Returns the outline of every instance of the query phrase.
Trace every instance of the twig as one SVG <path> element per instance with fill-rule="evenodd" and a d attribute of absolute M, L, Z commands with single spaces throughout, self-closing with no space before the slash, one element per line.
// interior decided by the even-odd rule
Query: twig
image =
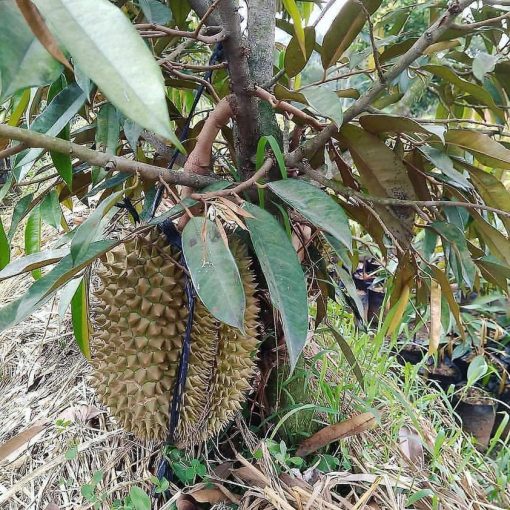
<path fill-rule="evenodd" d="M 194 32 L 195 35 L 198 36 L 201 29 L 209 17 L 213 12 L 216 8 L 218 4 L 221 0 L 215 0 L 209 7 L 203 15 L 200 20 Z"/>
<path fill-rule="evenodd" d="M 336 0 L 329 0 L 325 7 L 322 10 L 317 18 L 314 22 L 312 26 L 315 28 L 327 12 L 334 4 Z"/>
<path fill-rule="evenodd" d="M 363 11 L 366 17 L 368 24 L 369 30 L 369 34 L 375 66 L 376 67 L 379 80 L 382 84 L 386 82 L 381 65 L 379 59 L 380 56 L 376 44 L 374 33 L 374 28 L 370 13 L 364 4 L 363 0 L 356 0 L 356 1 Z"/>
<path fill-rule="evenodd" d="M 438 41 L 441 36 L 451 25 L 457 16 L 466 8 L 474 2 L 474 0 L 462 0 L 449 6 L 446 12 L 435 21 L 413 45 L 405 54 L 401 56 L 391 69 L 384 74 L 385 83 L 378 80 L 344 113 L 343 123 L 349 122 L 366 109 L 378 94 L 386 88 L 386 83 L 389 83 L 398 76 L 414 62 L 423 52 L 430 45 Z M 337 132 L 338 128 L 335 123 L 331 123 L 323 130 L 304 144 L 286 156 L 286 162 L 289 167 L 296 167 L 308 154 L 313 154 L 321 147 Z"/>
<path fill-rule="evenodd" d="M 267 90 L 272 88 L 285 73 L 286 72 L 284 68 L 283 68 L 275 74 L 269 82 L 263 84 L 261 87 L 262 88 Z"/>
<path fill-rule="evenodd" d="M 175 69 L 186 69 L 196 71 L 206 71 L 225 69 L 228 65 L 224 62 L 212 65 L 202 65 L 190 64 L 172 61 L 168 58 L 162 58 L 158 60 L 158 64 L 162 65 L 163 63 L 167 63 L 171 65 Z"/>
<path fill-rule="evenodd" d="M 210 82 L 202 78 L 190 74 L 186 74 L 176 70 L 173 67 L 169 62 L 165 62 L 162 66 L 172 74 L 178 78 L 195 82 L 200 84 L 204 86 L 208 91 L 213 98 L 216 103 L 220 103 L 220 99 L 213 86 Z"/>
<path fill-rule="evenodd" d="M 21 144 L 14 145 L 5 149 L 1 151 L 0 152 L 0 160 L 4 159 L 6 158 L 17 154 L 24 150 L 27 146 L 23 143 L 19 143 Z"/>
<path fill-rule="evenodd" d="M 176 171 L 169 171 L 164 168 L 128 159 L 103 152 L 95 151 L 69 141 L 16 127 L 0 124 L 0 137 L 23 142 L 29 147 L 41 148 L 69 155 L 92 165 L 131 174 L 138 174 L 143 178 L 149 180 L 159 180 L 160 175 L 168 184 L 177 184 L 194 188 L 201 188 L 218 181 L 214 177 L 199 175 Z"/>
<path fill-rule="evenodd" d="M 308 164 L 303 164 L 299 167 L 307 175 L 314 180 L 336 192 L 338 194 L 347 198 L 354 198 L 361 201 L 368 202 L 379 205 L 398 207 L 412 207 L 416 206 L 427 207 L 463 207 L 467 209 L 477 209 L 495 213 L 501 216 L 510 217 L 510 212 L 481 204 L 477 204 L 469 202 L 440 200 L 438 201 L 431 200 L 425 201 L 405 200 L 386 197 L 379 197 L 365 194 L 346 187 L 337 181 L 331 180 L 326 178 L 319 172 L 313 169 Z"/>
<path fill-rule="evenodd" d="M 460 31 L 466 32 L 470 32 L 477 29 L 495 25 L 499 24 L 501 21 L 505 20 L 510 19 L 510 12 L 505 13 L 505 14 L 489 19 L 477 22 L 466 24 L 452 24 L 450 28 Z"/>
<path fill-rule="evenodd" d="M 191 198 L 202 201 L 209 200 L 214 198 L 232 196 L 236 196 L 248 189 L 256 184 L 258 180 L 266 176 L 269 172 L 274 164 L 273 159 L 269 158 L 264 161 L 264 162 L 260 168 L 253 175 L 253 176 L 239 184 L 233 188 L 215 191 L 216 192 L 200 193 L 195 193 L 191 195 Z"/>
<path fill-rule="evenodd" d="M 190 32 L 171 28 L 161 25 L 146 23 L 141 24 L 135 24 L 134 27 L 146 37 L 161 37 L 168 36 L 181 37 L 199 41 L 208 44 L 214 44 L 223 41 L 226 37 L 226 32 L 220 27 L 207 27 L 204 31 L 210 31 L 217 30 L 217 33 L 209 36 L 204 34 L 203 30 L 196 33 L 196 31 Z"/>
<path fill-rule="evenodd" d="M 324 84 L 329 82 L 347 78 L 355 75 L 364 74 L 371 74 L 377 70 L 375 69 L 364 69 L 362 70 L 358 70 L 349 72 L 334 76 L 324 78 L 316 82 L 305 85 L 296 90 L 296 92 L 300 92 L 308 88 Z"/>
<path fill-rule="evenodd" d="M 295 107 L 287 102 L 279 100 L 272 94 L 263 88 L 256 86 L 253 91 L 254 95 L 268 102 L 275 109 L 281 110 L 287 113 L 291 116 L 294 116 L 302 119 L 306 123 L 318 130 L 323 129 L 325 125 L 319 122 L 318 120 Z"/>

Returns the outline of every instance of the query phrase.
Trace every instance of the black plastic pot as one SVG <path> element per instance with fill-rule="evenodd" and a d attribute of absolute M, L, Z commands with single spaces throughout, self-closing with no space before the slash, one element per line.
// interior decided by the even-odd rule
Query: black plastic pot
<path fill-rule="evenodd" d="M 374 288 L 370 287 L 368 290 L 368 304 L 367 319 L 369 322 L 373 320 L 377 320 L 380 314 L 381 309 L 384 301 L 385 293 L 382 288 Z"/>

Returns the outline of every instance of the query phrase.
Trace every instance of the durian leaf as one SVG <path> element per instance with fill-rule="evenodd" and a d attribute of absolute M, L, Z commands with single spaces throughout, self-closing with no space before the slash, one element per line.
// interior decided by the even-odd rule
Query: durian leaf
<path fill-rule="evenodd" d="M 4 267 L 0 272 L 0 281 L 7 279 L 20 274 L 53 264 L 59 261 L 69 253 L 69 248 L 58 248 L 60 249 L 47 250 L 16 259 Z"/>
<path fill-rule="evenodd" d="M 347 216 L 341 206 L 324 191 L 313 185 L 296 179 L 287 179 L 269 183 L 268 187 L 283 200 L 315 225 L 321 228 L 337 239 L 349 250 L 351 250 L 352 242 L 352 237 Z"/>
<path fill-rule="evenodd" d="M 79 264 L 74 264 L 70 254 L 66 256 L 49 272 L 43 276 L 32 285 L 24 295 L 5 306 L 0 309 L 0 332 L 12 327 L 16 325 L 28 317 L 35 311 L 45 304 L 54 294 L 57 290 L 98 257 L 110 250 L 117 244 L 117 241 L 111 240 L 103 240 L 94 243 L 89 246 L 87 252 L 83 255 Z"/>
<path fill-rule="evenodd" d="M 244 320 L 246 301 L 243 285 L 235 259 L 226 245 L 217 227 L 211 220 L 201 217 L 193 217 L 187 224 L 182 233 L 182 243 L 183 253 L 195 288 L 199 297 L 211 314 L 220 321 L 244 331 Z"/>
<path fill-rule="evenodd" d="M 71 304 L 72 299 L 81 283 L 83 279 L 81 276 L 72 280 L 65 284 L 61 290 L 60 295 L 58 309 L 58 314 L 62 320 L 63 319 L 67 310 Z"/>
<path fill-rule="evenodd" d="M 343 111 L 341 105 L 341 101 L 334 91 L 328 89 L 323 87 L 312 87 L 306 89 L 302 92 L 310 106 L 321 115 L 330 119 L 339 127 L 342 125 L 343 119 Z"/>
<path fill-rule="evenodd" d="M 82 353 L 88 360 L 90 357 L 90 329 L 89 316 L 88 293 L 86 279 L 82 279 L 71 301 L 71 309 L 73 330 L 76 342 Z"/>
<path fill-rule="evenodd" d="M 55 96 L 55 97 L 34 121 L 29 129 L 50 136 L 57 136 L 85 103 L 85 96 L 82 90 L 74 82 Z M 16 157 L 13 172 L 18 182 L 24 178 L 30 169 L 30 164 L 42 154 L 45 150 L 40 148 L 32 148 L 22 152 Z M 64 174 L 62 177 L 68 180 L 68 176 Z"/>
<path fill-rule="evenodd" d="M 294 25 L 294 32 L 299 44 L 303 57 L 306 58 L 306 47 L 305 34 L 301 17 L 300 13 L 295 0 L 282 0 L 285 8 L 290 15 L 293 21 Z"/>
<path fill-rule="evenodd" d="M 12 214 L 11 221 L 8 234 L 8 239 L 12 240 L 19 224 L 22 219 L 27 211 L 32 201 L 34 194 L 30 193 L 21 198 L 17 203 L 14 209 Z"/>
<path fill-rule="evenodd" d="M 36 4 L 48 24 L 49 28 L 71 55 L 74 61 L 80 68 L 99 88 L 102 92 L 120 111 L 143 127 L 170 140 L 181 152 L 186 153 L 171 127 L 166 102 L 164 80 L 160 69 L 148 47 L 124 13 L 117 7 L 107 0 L 95 0 L 92 8 L 89 0 L 36 0 Z"/>
<path fill-rule="evenodd" d="M 28 87 L 48 84 L 55 80 L 60 73 L 62 68 L 61 64 L 51 57 L 34 35 L 26 23 L 14 0 L 1 0 L 0 5 L 0 55 L 0 73 L 1 77 L 0 96 L 0 104 L 17 91 Z"/>
<path fill-rule="evenodd" d="M 121 197 L 124 193 L 124 189 L 111 195 L 98 205 L 98 206 L 82 224 L 77 228 L 72 240 L 70 249 L 72 258 L 75 263 L 79 262 L 82 256 L 87 253 L 90 245 L 100 234 L 100 231 L 102 227 L 102 219 Z"/>
<path fill-rule="evenodd" d="M 171 12 L 167 5 L 163 4 L 158 0 L 139 0 L 139 4 L 147 21 L 151 23 L 162 25 L 166 25 L 171 18 L 172 17 Z"/>
<path fill-rule="evenodd" d="M 36 206 L 29 215 L 25 229 L 25 254 L 28 255 L 40 252 L 41 244 L 41 214 L 40 207 Z M 36 269 L 31 272 L 34 279 L 39 279 L 42 274 L 40 269 Z"/>
<path fill-rule="evenodd" d="M 62 217 L 62 213 L 56 190 L 49 192 L 43 200 L 40 206 L 41 212 L 41 217 L 43 221 L 57 230 L 59 229 L 61 222 Z"/>
<path fill-rule="evenodd" d="M 0 270 L 3 270 L 8 264 L 10 260 L 10 246 L 3 225 L 1 217 L 0 218 Z"/>
<path fill-rule="evenodd" d="M 246 224 L 249 230 L 254 249 L 267 282 L 272 303 L 280 314 L 289 356 L 292 371 L 295 367 L 299 356 L 306 342 L 308 327 L 308 312 L 307 291 L 304 275 L 296 253 L 285 232 L 273 216 L 254 204 L 246 203 L 244 207 L 254 218 L 246 218 Z"/>
<path fill-rule="evenodd" d="M 120 125 L 120 121 L 119 114 L 115 107 L 110 103 L 105 103 L 100 109 L 97 115 L 96 122 L 96 132 L 95 136 L 96 150 L 105 152 L 109 154 L 116 154 L 119 143 Z M 100 182 L 108 174 L 107 170 L 100 167 L 92 167 L 92 176 L 93 184 Z"/>

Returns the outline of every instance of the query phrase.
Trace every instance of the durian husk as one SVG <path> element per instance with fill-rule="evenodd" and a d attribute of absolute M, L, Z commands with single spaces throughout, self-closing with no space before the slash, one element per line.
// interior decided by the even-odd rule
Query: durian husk
<path fill-rule="evenodd" d="M 96 303 L 94 307 L 95 325 L 91 348 L 94 371 L 92 382 L 100 399 L 124 428 L 142 439 L 151 440 L 167 440 L 169 412 L 188 314 L 186 303 L 184 271 L 178 262 L 180 256 L 155 229 L 147 234 L 139 235 L 110 251 L 97 273 L 102 284 L 95 293 Z M 232 241 L 231 248 L 238 265 L 246 296 L 245 332 L 241 332 L 214 319 L 197 297 L 195 305 L 187 379 L 180 407 L 179 423 L 173 441 L 178 447 L 189 448 L 217 434 L 233 417 L 242 405 L 254 374 L 258 339 L 258 305 L 254 280 L 246 250 L 242 245 Z"/>

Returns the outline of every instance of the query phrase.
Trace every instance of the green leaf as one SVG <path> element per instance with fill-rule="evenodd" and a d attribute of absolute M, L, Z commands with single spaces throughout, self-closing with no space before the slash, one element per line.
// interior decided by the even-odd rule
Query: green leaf
<path fill-rule="evenodd" d="M 472 65 L 472 70 L 474 75 L 479 81 L 483 81 L 485 75 L 493 71 L 499 59 L 498 55 L 492 55 L 479 51 L 473 60 Z"/>
<path fill-rule="evenodd" d="M 244 319 L 246 302 L 243 285 L 236 262 L 229 249 L 226 245 L 217 227 L 212 221 L 202 217 L 193 217 L 187 224 L 182 234 L 182 250 L 195 288 L 201 300 L 213 316 L 225 323 L 244 331 Z"/>
<path fill-rule="evenodd" d="M 340 127 L 343 121 L 343 112 L 341 106 L 341 101 L 333 91 L 323 87 L 311 87 L 303 90 L 302 92 L 310 106 L 316 110 L 321 115 L 334 121 L 337 126 Z"/>
<path fill-rule="evenodd" d="M 73 330 L 76 342 L 84 356 L 88 359 L 90 359 L 90 329 L 89 314 L 88 291 L 85 279 L 82 279 L 74 295 L 71 300 L 71 309 Z"/>
<path fill-rule="evenodd" d="M 81 261 L 81 258 L 88 253 L 90 244 L 100 235 L 100 231 L 102 227 L 102 219 L 121 197 L 124 193 L 124 189 L 111 195 L 98 205 L 97 207 L 83 223 L 77 228 L 72 240 L 70 249 L 72 258 L 75 264 Z"/>
<path fill-rule="evenodd" d="M 58 248 L 60 249 L 47 250 L 18 258 L 3 268 L 0 272 L 0 281 L 26 272 L 35 270 L 42 267 L 58 262 L 65 256 L 69 254 L 69 248 Z"/>
<path fill-rule="evenodd" d="M 65 314 L 71 303 L 71 301 L 77 290 L 83 280 L 83 277 L 80 277 L 73 279 L 63 286 L 62 290 L 61 290 L 58 308 L 58 313 L 62 320 L 65 316 Z"/>
<path fill-rule="evenodd" d="M 1 0 L 0 6 L 0 104 L 4 102 L 7 98 L 19 90 L 29 87 L 49 84 L 57 78 L 61 71 L 62 66 L 46 50 L 34 35 L 26 23 L 14 0 Z"/>
<path fill-rule="evenodd" d="M 83 91 L 74 83 L 67 87 L 55 97 L 43 111 L 34 121 L 30 127 L 31 130 L 51 136 L 57 136 L 71 120 L 83 105 L 85 101 L 85 96 Z M 46 149 L 37 148 L 33 148 L 22 152 L 16 157 L 13 172 L 18 182 L 24 178 L 30 169 L 30 164 L 43 153 Z M 70 176 L 65 174 L 63 177 L 66 183 Z"/>
<path fill-rule="evenodd" d="M 472 189 L 472 186 L 468 179 L 460 172 L 455 169 L 452 159 L 442 150 L 430 146 L 424 145 L 418 148 L 428 161 L 429 161 L 439 170 L 455 184 L 466 190 Z"/>
<path fill-rule="evenodd" d="M 336 201 L 324 191 L 309 183 L 295 179 L 287 179 L 269 183 L 268 187 L 283 200 L 315 225 L 321 228 L 337 239 L 350 250 L 352 246 L 352 237 L 347 216 L 344 211 Z"/>
<path fill-rule="evenodd" d="M 510 150 L 490 137 L 475 130 L 459 129 L 457 130 L 448 130 L 445 138 L 447 143 L 466 149 L 469 152 L 479 161 L 486 166 L 504 169 L 510 169 Z"/>
<path fill-rule="evenodd" d="M 326 323 L 329 329 L 333 335 L 343 353 L 352 369 L 355 376 L 362 389 L 364 389 L 364 378 L 360 367 L 350 346 L 343 336 L 330 324 Z"/>
<path fill-rule="evenodd" d="M 485 359 L 485 355 L 481 354 L 472 359 L 468 366 L 467 375 L 467 382 L 466 387 L 471 387 L 480 379 L 486 374 L 489 368 Z"/>
<path fill-rule="evenodd" d="M 0 332 L 10 328 L 21 322 L 46 303 L 59 288 L 71 279 L 88 264 L 92 263 L 95 259 L 108 251 L 117 243 L 112 240 L 103 240 L 90 245 L 87 252 L 82 258 L 81 263 L 77 265 L 73 264 L 71 255 L 65 256 L 51 271 L 44 275 L 32 285 L 24 295 L 5 306 L 0 309 Z"/>
<path fill-rule="evenodd" d="M 323 68 L 327 69 L 335 64 L 349 47 L 362 29 L 367 20 L 366 15 L 356 0 L 347 0 L 331 24 L 323 39 L 322 52 L 321 56 Z M 364 0 L 364 4 L 369 13 L 372 14 L 378 9 L 383 0 Z"/>
<path fill-rule="evenodd" d="M 454 85 L 463 92 L 467 93 L 477 99 L 483 104 L 488 106 L 496 113 L 504 119 L 504 115 L 500 108 L 496 105 L 490 93 L 482 87 L 474 83 L 462 79 L 449 67 L 442 65 L 430 65 L 422 66 L 422 69 L 431 73 L 441 78 Z"/>
<path fill-rule="evenodd" d="M 40 206 L 36 206 L 31 212 L 28 218 L 25 229 L 25 254 L 28 255 L 40 252 L 41 244 L 41 217 Z M 41 270 L 36 268 L 32 273 L 33 278 L 37 280 L 42 276 Z"/>
<path fill-rule="evenodd" d="M 0 218 L 0 270 L 3 270 L 8 264 L 10 260 L 10 248 L 9 241 L 7 238 L 3 225 L 1 217 Z M 0 274 L 1 276 L 1 271 Z"/>
<path fill-rule="evenodd" d="M 54 189 L 48 193 L 42 202 L 40 206 L 41 212 L 41 217 L 43 221 L 57 230 L 59 230 L 61 224 L 62 212 L 58 198 L 58 194 Z"/>
<path fill-rule="evenodd" d="M 15 206 L 12 214 L 10 226 L 8 234 L 8 238 L 11 242 L 14 235 L 18 225 L 25 214 L 32 201 L 34 193 L 30 193 L 24 196 L 19 200 Z"/>
<path fill-rule="evenodd" d="M 136 123 L 130 119 L 125 119 L 123 126 L 123 130 L 127 140 L 131 148 L 135 153 L 138 141 L 141 134 L 144 129 Z"/>
<path fill-rule="evenodd" d="M 312 55 L 315 44 L 315 29 L 311 27 L 304 28 L 306 53 L 304 56 L 296 34 L 292 37 L 285 51 L 284 66 L 287 76 L 290 78 L 297 76 L 304 68 Z"/>
<path fill-rule="evenodd" d="M 148 495 L 140 488 L 136 486 L 131 486 L 129 493 L 129 497 L 134 507 L 134 510 L 151 510 L 151 501 Z"/>
<path fill-rule="evenodd" d="M 293 21 L 295 35 L 298 41 L 303 57 L 306 58 L 306 49 L 305 34 L 302 22 L 300 13 L 295 0 L 282 0 L 285 8 L 290 15 Z"/>
<path fill-rule="evenodd" d="M 86 96 L 88 101 L 90 101 L 90 98 L 93 87 L 93 84 L 90 79 L 86 76 L 82 70 L 78 65 L 74 64 L 74 68 L 75 80 L 79 87 L 82 89 Z"/>
<path fill-rule="evenodd" d="M 254 218 L 246 218 L 246 224 L 249 230 L 254 249 L 267 282 L 272 303 L 279 313 L 281 318 L 292 371 L 306 342 L 308 327 L 308 314 L 307 291 L 304 275 L 296 253 L 290 241 L 281 227 L 271 214 L 252 204 L 246 203 L 244 207 Z"/>
<path fill-rule="evenodd" d="M 169 8 L 158 0 L 139 0 L 139 4 L 148 22 L 161 25 L 166 25 L 170 21 L 171 17 L 171 12 Z"/>
<path fill-rule="evenodd" d="M 89 0 L 37 0 L 36 3 L 53 33 L 72 56 L 73 60 L 90 79 L 100 88 L 103 93 L 120 111 L 143 127 L 168 139 L 177 147 L 185 153 L 176 135 L 170 128 L 163 77 L 160 69 L 146 44 L 123 12 L 107 0 L 95 0 L 92 8 Z"/>
<path fill-rule="evenodd" d="M 117 148 L 119 144 L 120 126 L 120 120 L 119 115 L 115 107 L 110 103 L 106 103 L 99 110 L 96 121 L 96 132 L 95 136 L 96 146 L 96 150 L 105 152 L 108 154 L 116 154 Z M 100 167 L 93 167 L 92 172 L 92 179 L 94 184 L 102 180 L 107 175 L 107 171 Z"/>
<path fill-rule="evenodd" d="M 276 139 L 273 135 L 263 135 L 259 140 L 257 148 L 256 157 L 256 166 L 257 170 L 262 166 L 265 156 L 265 146 L 269 143 L 275 157 L 279 166 L 280 172 L 282 176 L 282 179 L 287 179 L 287 169 L 285 163 L 283 154 L 281 148 L 280 148 Z"/>

